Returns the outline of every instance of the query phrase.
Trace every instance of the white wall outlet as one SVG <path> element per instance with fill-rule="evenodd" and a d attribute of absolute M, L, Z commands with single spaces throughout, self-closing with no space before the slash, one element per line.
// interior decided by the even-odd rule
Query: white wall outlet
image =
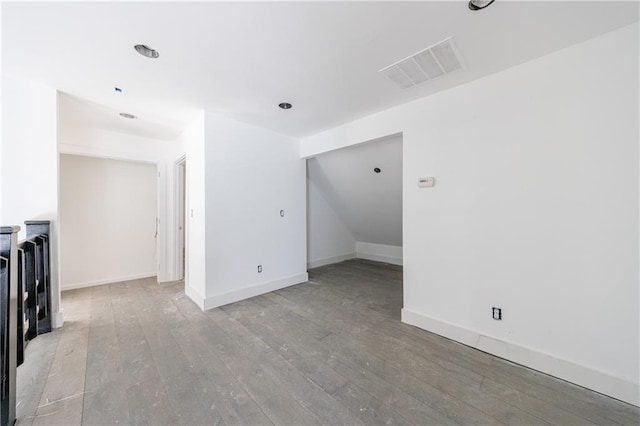
<path fill-rule="evenodd" d="M 497 307 L 493 307 L 492 310 L 492 316 L 494 320 L 502 320 L 502 309 Z"/>
<path fill-rule="evenodd" d="M 420 177 L 418 181 L 418 186 L 421 187 L 433 187 L 435 184 L 435 177 Z"/>

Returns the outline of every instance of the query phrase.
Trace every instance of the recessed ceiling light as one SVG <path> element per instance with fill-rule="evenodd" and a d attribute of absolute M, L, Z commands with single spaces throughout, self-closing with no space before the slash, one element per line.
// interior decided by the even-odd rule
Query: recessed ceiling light
<path fill-rule="evenodd" d="M 135 50 L 140 54 L 146 57 L 154 59 L 159 57 L 159 52 L 145 45 L 139 44 L 134 46 Z"/>
<path fill-rule="evenodd" d="M 292 104 L 284 102 L 277 105 L 282 109 L 286 109 L 284 110 L 290 109 L 292 108 Z"/>
<path fill-rule="evenodd" d="M 480 10 L 485 8 L 492 4 L 495 0 L 470 0 L 468 4 L 469 9 L 472 10 Z"/>
<path fill-rule="evenodd" d="M 119 115 L 125 118 L 130 119 L 136 119 L 137 117 L 137 116 L 127 113 L 122 113 L 124 112 L 120 113 L 119 114 Z"/>

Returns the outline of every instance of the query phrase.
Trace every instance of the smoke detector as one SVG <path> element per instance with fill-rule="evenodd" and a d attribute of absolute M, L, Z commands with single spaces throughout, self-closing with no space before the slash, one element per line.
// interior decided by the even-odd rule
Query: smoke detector
<path fill-rule="evenodd" d="M 442 41 L 426 48 L 406 58 L 396 62 L 378 71 L 403 89 L 404 89 L 435 79 L 463 68 L 461 59 L 452 36 Z"/>

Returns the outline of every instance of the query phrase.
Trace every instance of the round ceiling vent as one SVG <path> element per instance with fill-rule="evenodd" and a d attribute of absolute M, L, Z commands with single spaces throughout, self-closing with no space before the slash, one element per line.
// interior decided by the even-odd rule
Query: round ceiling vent
<path fill-rule="evenodd" d="M 469 9 L 472 10 L 480 10 L 485 8 L 492 4 L 495 0 L 470 0 L 468 4 Z"/>
<path fill-rule="evenodd" d="M 150 58 L 155 59 L 159 57 L 159 52 L 145 45 L 139 44 L 134 46 L 135 50 L 140 54 L 146 57 Z"/>

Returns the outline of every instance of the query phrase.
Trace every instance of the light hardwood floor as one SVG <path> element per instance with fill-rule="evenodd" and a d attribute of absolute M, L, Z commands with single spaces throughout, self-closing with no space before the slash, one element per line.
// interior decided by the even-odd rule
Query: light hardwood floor
<path fill-rule="evenodd" d="M 76 425 L 139 424 L 337 425 L 378 424 L 562 424 L 639 425 L 640 409 L 478 351 L 399 322 L 403 288 L 401 268 L 363 260 L 352 260 L 311 270 L 309 282 L 202 313 L 184 294 L 181 283 L 162 285 L 147 279 L 63 292 L 65 328 L 38 337 L 28 346 L 26 363 L 18 371 L 18 424 Z"/>

